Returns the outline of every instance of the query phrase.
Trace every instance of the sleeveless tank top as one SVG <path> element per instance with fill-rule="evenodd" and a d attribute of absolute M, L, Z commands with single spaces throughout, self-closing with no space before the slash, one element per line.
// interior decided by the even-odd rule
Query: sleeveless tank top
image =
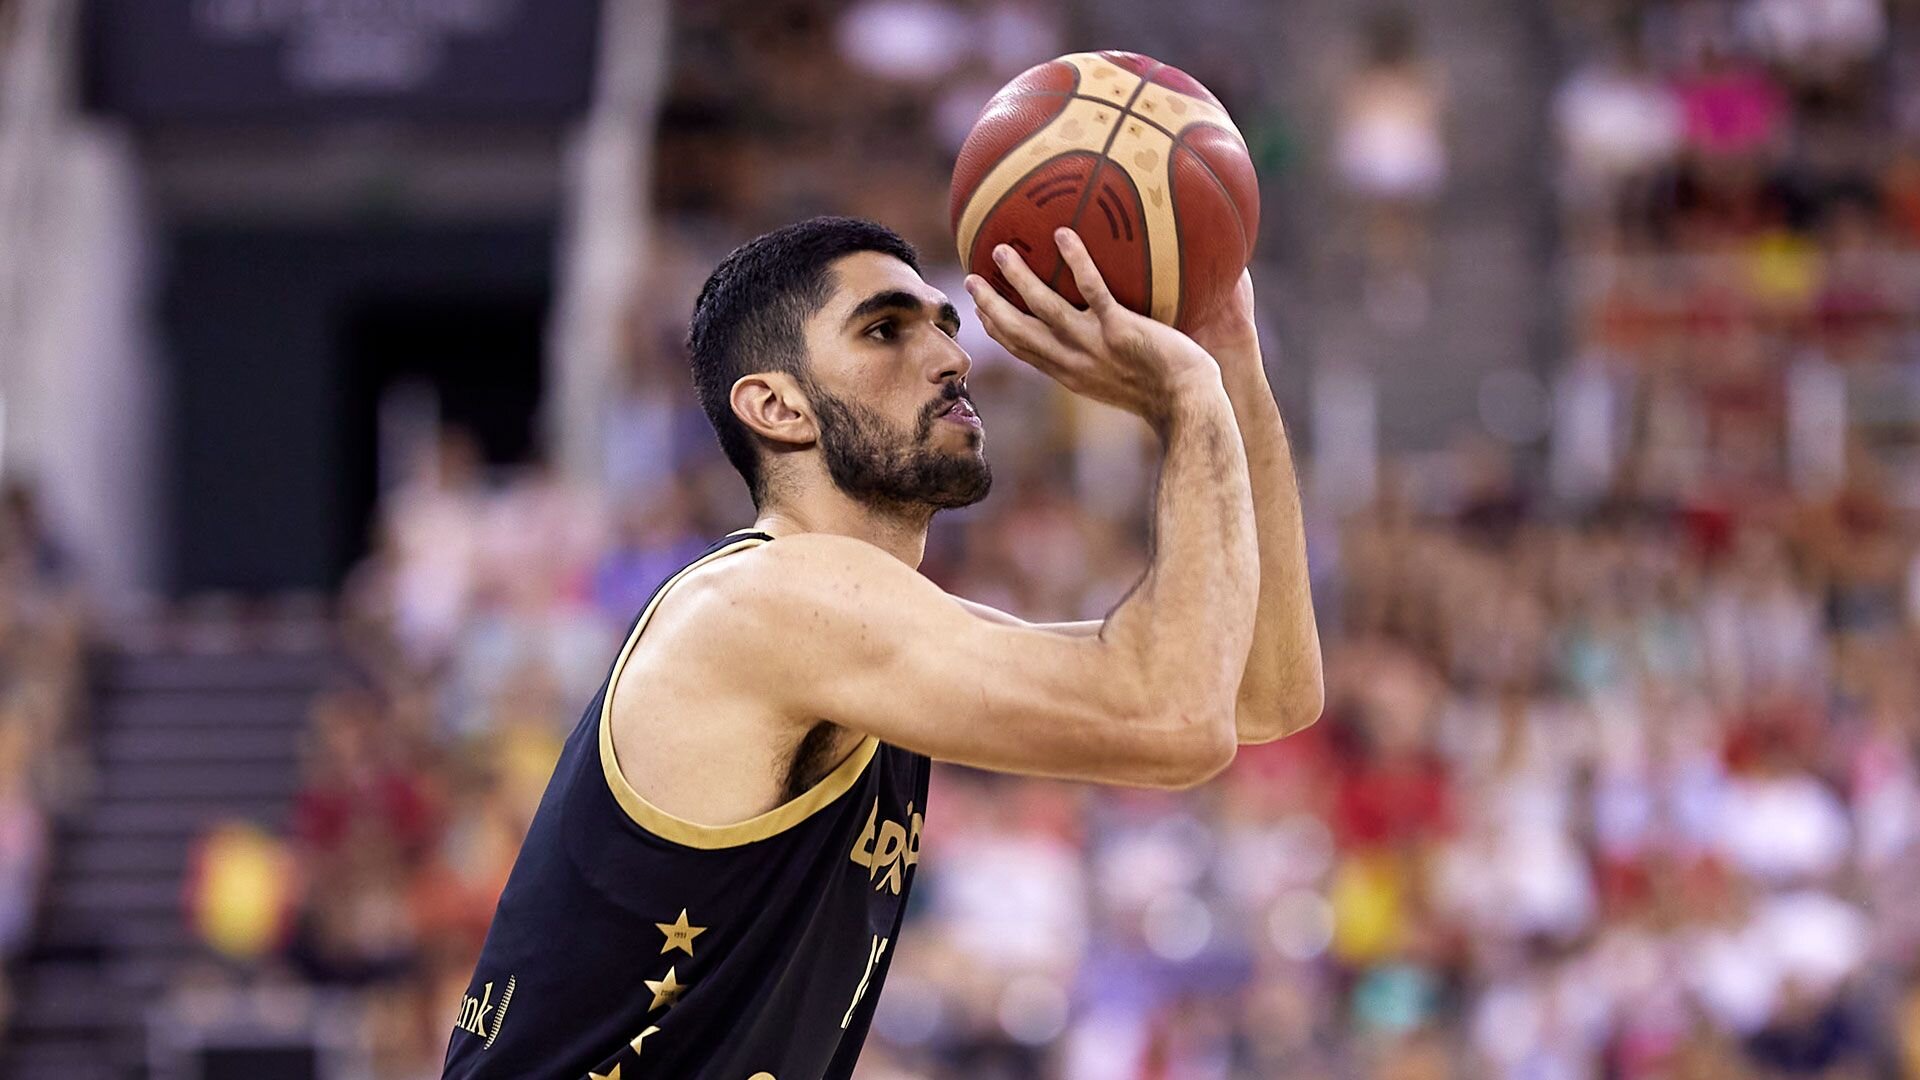
<path fill-rule="evenodd" d="M 785 804 L 736 825 L 705 826 L 674 817 L 648 803 L 625 781 L 613 754 L 610 696 L 660 600 L 688 571 L 773 539 L 757 532 L 726 536 L 657 589 L 632 625 L 609 675 L 569 737 L 505 886 L 470 984 L 460 1000 L 442 1075 L 450 1080 L 843 1080 L 850 1077 L 889 967 L 915 871 L 930 768 L 928 758 L 866 738 L 824 778 Z"/>

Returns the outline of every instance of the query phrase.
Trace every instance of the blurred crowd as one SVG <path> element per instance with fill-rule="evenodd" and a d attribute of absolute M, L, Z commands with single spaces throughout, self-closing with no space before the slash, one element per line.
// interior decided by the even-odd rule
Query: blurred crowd
<path fill-rule="evenodd" d="M 1329 688 L 1325 718 L 1299 737 L 1250 749 L 1214 784 L 1182 795 L 1098 789 L 943 768 L 936 773 L 913 908 L 860 1075 L 866 1080 L 1283 1080 L 1287 1078 L 1920 1077 L 1920 683 L 1920 526 L 1914 492 L 1873 441 L 1852 438 L 1818 485 L 1789 468 L 1788 373 L 1800 364 L 1906 366 L 1914 311 L 1906 252 L 1920 241 L 1920 67 L 1909 6 L 1868 0 L 1568 3 L 1555 10 L 1572 52 L 1557 108 L 1578 365 L 1597 367 L 1630 405 L 1602 484 L 1577 499 L 1547 487 L 1525 451 L 1470 435 L 1433 460 L 1387 463 L 1373 505 L 1339 522 L 1307 508 Z M 679 344 L 695 288 L 731 240 L 817 210 L 856 211 L 897 225 L 945 265 L 944 184 L 953 146 L 987 92 L 1060 40 L 1042 4 L 857 3 L 835 18 L 806 3 L 684 24 L 662 141 L 651 279 L 629 322 L 628 387 L 609 407 L 604 477 L 583 488 L 537 466 L 503 474 L 455 431 L 431 441 L 383 503 L 373 554 L 348 586 L 351 639 L 366 684 L 317 705 L 292 834 L 307 883 L 281 950 L 305 980 L 360 989 L 384 1076 L 433 1076 L 482 933 L 563 737 L 606 672 L 624 626 L 656 582 L 752 512 L 692 401 Z M 1150 463 L 1132 426 L 1055 394 L 972 332 L 975 380 L 1000 490 L 983 505 L 936 521 L 924 570 L 951 591 L 1039 620 L 1101 617 L 1144 567 Z M 1426 205 L 1446 182 L 1436 67 L 1384 22 L 1351 99 L 1350 142 L 1325 166 L 1389 203 Z M 1387 214 L 1377 243 L 1396 260 L 1423 241 Z M 880 20 L 901 48 L 862 52 L 860 20 Z M 1395 165 L 1392 123 L 1420 137 Z M 847 158 L 883 162 L 850 177 Z"/>
<path fill-rule="evenodd" d="M 5 1033 L 14 1004 L 9 975 L 30 943 L 48 870 L 51 821 L 84 792 L 85 740 L 79 721 L 83 674 L 84 606 L 68 553 L 44 519 L 33 487 L 16 478 L 0 485 L 0 1033 Z"/>
<path fill-rule="evenodd" d="M 1744 0 L 1740 2 L 1624 4 L 1570 0 L 1562 9 L 1570 72 L 1553 104 L 1563 143 L 1562 180 L 1571 245 L 1581 256 L 1576 317 L 1583 335 L 1612 360 L 1656 370 L 1690 368 L 1688 378 L 1733 387 L 1784 358 L 1810 357 L 1846 364 L 1905 357 L 1916 316 L 1913 250 L 1920 245 L 1920 12 L 1910 3 L 1875 0 Z"/>

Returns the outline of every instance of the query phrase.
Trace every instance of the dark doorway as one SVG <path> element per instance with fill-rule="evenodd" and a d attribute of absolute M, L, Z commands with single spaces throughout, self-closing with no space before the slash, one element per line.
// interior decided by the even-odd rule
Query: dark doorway
<path fill-rule="evenodd" d="M 511 465 L 535 456 L 551 258 L 551 228 L 542 225 L 356 229 L 223 227 L 180 230 L 172 243 L 165 316 L 173 362 L 172 583 L 177 593 L 213 589 L 264 592 L 293 588 L 334 588 L 365 552 L 379 483 L 379 406 L 400 384 L 422 387 L 433 396 L 440 420 L 466 428 L 492 465 Z"/>
<path fill-rule="evenodd" d="M 383 296 L 360 301 L 343 321 L 343 349 L 347 370 L 343 472 L 347 488 L 340 543 L 355 558 L 364 553 L 373 525 L 382 483 L 396 480 L 432 433 L 419 429 L 411 439 L 392 439 L 392 406 L 397 397 L 409 398 L 422 408 L 413 421 L 458 429 L 473 439 L 484 465 L 499 468 L 525 463 L 536 457 L 536 411 L 543 385 L 542 348 L 547 303 L 544 296 L 506 293 L 462 296 Z"/>
<path fill-rule="evenodd" d="M 534 417 L 530 406 L 539 400 L 543 383 L 541 364 L 527 360 L 540 357 L 546 305 L 543 296 L 500 295 L 421 299 L 387 298 L 368 304 L 348 322 L 347 351 L 356 368 L 357 382 L 375 395 L 371 401 L 354 401 L 351 406 L 359 413 L 394 386 L 408 383 L 431 387 L 443 422 L 472 434 L 489 465 L 508 465 L 528 461 L 535 451 Z"/>

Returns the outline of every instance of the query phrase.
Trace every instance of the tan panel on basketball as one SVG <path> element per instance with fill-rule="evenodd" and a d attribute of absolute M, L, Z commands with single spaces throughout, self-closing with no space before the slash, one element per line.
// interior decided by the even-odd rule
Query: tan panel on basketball
<path fill-rule="evenodd" d="M 1177 133 L 1188 125 L 1203 122 L 1213 124 L 1232 132 L 1245 146 L 1245 139 L 1225 110 L 1211 103 L 1158 84 L 1149 84 L 1134 102 L 1133 110 L 1167 129 Z"/>
<path fill-rule="evenodd" d="M 1024 144 L 1000 160 L 979 183 L 962 214 L 956 237 L 960 260 L 966 266 L 983 218 L 1020 180 L 1042 162 L 1055 155 L 1076 151 L 1098 154 L 1105 146 L 1120 113 L 1118 107 L 1076 97 L 1065 109 Z"/>
<path fill-rule="evenodd" d="M 1171 138 L 1151 125 L 1129 118 L 1117 134 L 1107 156 L 1127 173 L 1138 190 L 1148 244 L 1151 269 L 1150 315 L 1157 320 L 1172 325 L 1180 303 L 1180 255 L 1178 230 L 1170 193 L 1167 189 L 1168 155 L 1172 148 Z"/>
<path fill-rule="evenodd" d="M 1131 99 L 1140 82 L 1139 77 L 1095 53 L 1088 52 L 1065 55 L 1057 61 L 1069 64 L 1079 71 L 1079 83 L 1075 90 L 1077 94 L 1097 98 L 1122 107 Z"/>

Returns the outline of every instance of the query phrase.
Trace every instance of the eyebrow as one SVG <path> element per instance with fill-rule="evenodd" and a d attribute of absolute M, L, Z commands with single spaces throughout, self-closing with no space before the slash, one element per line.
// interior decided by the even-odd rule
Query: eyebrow
<path fill-rule="evenodd" d="M 887 311 L 908 311 L 917 313 L 923 309 L 923 300 L 906 290 L 887 290 L 872 295 L 856 306 L 846 318 L 845 323 L 853 323 L 872 315 Z M 935 322 L 955 333 L 961 325 L 961 317 L 952 302 L 944 302 L 938 306 Z"/>

